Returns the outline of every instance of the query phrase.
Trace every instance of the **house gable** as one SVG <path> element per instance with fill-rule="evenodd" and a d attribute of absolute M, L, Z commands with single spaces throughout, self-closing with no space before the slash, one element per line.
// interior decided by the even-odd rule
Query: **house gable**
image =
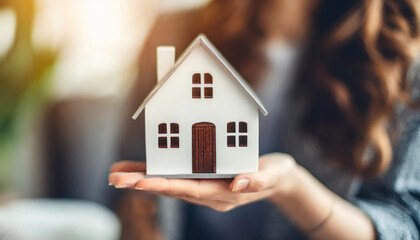
<path fill-rule="evenodd" d="M 190 55 L 196 52 L 202 52 L 199 54 L 212 58 L 216 66 L 211 68 L 214 70 L 217 68 L 221 71 L 225 72 L 226 76 L 235 83 L 238 89 L 241 89 L 243 95 L 246 96 L 249 102 L 255 104 L 264 115 L 267 115 L 267 111 L 257 96 L 249 86 L 243 79 L 208 40 L 204 35 L 199 35 L 187 49 L 174 65 L 174 66 L 156 86 L 139 107 L 133 117 L 133 119 L 136 119 L 146 106 L 146 105 L 169 80 L 169 79 L 181 77 L 185 79 L 186 76 L 174 76 L 176 72 L 178 72 L 180 67 L 197 69 L 196 73 L 205 73 L 209 71 L 202 68 L 205 67 L 200 61 L 196 62 L 186 62 Z M 187 95 L 191 96 L 192 87 L 187 89 L 191 92 Z M 189 82 L 192 84 L 192 74 Z M 188 64 L 190 66 L 184 66 L 184 64 Z M 225 103 L 229 105 L 229 102 Z"/>
<path fill-rule="evenodd" d="M 199 114 L 203 117 L 203 120 L 209 120 L 220 114 L 229 115 L 233 113 L 240 116 L 247 112 L 253 114 L 257 113 L 255 106 L 237 85 L 234 80 L 231 80 L 232 76 L 219 66 L 218 62 L 208 54 L 204 47 L 198 46 L 190 55 L 186 57 L 183 64 L 177 68 L 175 72 L 168 78 L 166 82 L 146 105 L 148 116 L 150 114 L 163 116 L 167 115 L 173 117 L 177 115 L 184 118 L 190 115 Z M 212 98 L 204 98 L 204 91 L 210 87 L 212 90 Z M 204 83 L 204 74 L 212 75 L 212 83 L 208 84 Z M 201 84 L 193 84 L 193 76 L 197 74 L 201 77 Z M 198 87 L 200 91 L 200 98 L 193 98 L 193 90 Z"/>

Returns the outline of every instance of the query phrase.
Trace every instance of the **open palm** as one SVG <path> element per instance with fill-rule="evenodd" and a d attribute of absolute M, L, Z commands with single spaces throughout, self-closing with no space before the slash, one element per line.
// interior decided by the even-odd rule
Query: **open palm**
<path fill-rule="evenodd" d="M 238 206 L 269 197 L 275 194 L 284 193 L 289 189 L 290 175 L 296 165 L 293 159 L 289 155 L 277 153 L 263 155 L 259 160 L 259 171 L 254 173 L 247 173 L 236 176 L 233 180 L 229 179 L 177 179 L 155 178 L 145 178 L 146 164 L 141 162 L 123 161 L 114 164 L 111 168 L 109 178 L 109 184 L 113 185 L 117 188 L 131 188 L 171 197 L 178 198 L 193 203 L 206 206 L 219 211 L 228 211 Z"/>

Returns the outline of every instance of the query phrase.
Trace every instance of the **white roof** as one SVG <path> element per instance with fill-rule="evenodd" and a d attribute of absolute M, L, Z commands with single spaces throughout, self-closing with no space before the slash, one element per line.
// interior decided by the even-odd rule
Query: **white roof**
<path fill-rule="evenodd" d="M 136 119 L 144 109 L 147 103 L 155 94 L 165 83 L 175 71 L 183 62 L 186 58 L 194 49 L 200 45 L 204 46 L 205 49 L 208 50 L 209 54 L 214 57 L 217 61 L 227 72 L 233 78 L 240 88 L 242 88 L 252 102 L 257 106 L 265 117 L 268 113 L 261 101 L 253 90 L 234 68 L 230 64 L 207 38 L 204 34 L 200 34 L 190 45 L 178 59 L 170 71 L 163 77 L 149 94 L 140 105 L 137 110 L 134 114 L 132 118 Z"/>

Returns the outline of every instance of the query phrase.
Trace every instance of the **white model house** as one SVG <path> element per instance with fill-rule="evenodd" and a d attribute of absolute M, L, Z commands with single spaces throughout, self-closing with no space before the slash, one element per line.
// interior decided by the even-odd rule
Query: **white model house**
<path fill-rule="evenodd" d="M 133 117 L 135 120 L 144 109 L 145 113 L 147 176 L 175 177 L 180 178 L 229 178 L 241 173 L 258 171 L 258 142 L 259 134 L 258 127 L 259 109 L 264 115 L 268 115 L 266 109 L 253 91 L 248 85 L 204 35 L 199 35 L 175 63 L 175 48 L 171 46 L 157 47 L 157 59 L 158 83 L 139 107 Z"/>

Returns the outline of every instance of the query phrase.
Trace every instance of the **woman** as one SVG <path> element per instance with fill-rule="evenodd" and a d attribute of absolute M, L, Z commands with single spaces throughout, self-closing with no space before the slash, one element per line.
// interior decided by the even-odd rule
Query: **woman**
<path fill-rule="evenodd" d="M 411 108 L 416 96 L 415 65 L 410 79 L 406 76 L 415 56 L 419 31 L 419 17 L 415 0 L 359 0 L 355 1 L 299 0 L 295 1 L 279 0 L 254 1 L 250 0 L 214 0 L 202 9 L 161 17 L 152 31 L 142 54 L 139 80 L 132 95 L 130 113 L 150 90 L 155 80 L 155 49 L 157 45 L 173 44 L 181 51 L 198 33 L 203 32 L 261 95 L 270 113 L 268 117 L 261 119 L 259 172 L 238 175 L 234 180 L 202 180 L 143 178 L 145 167 L 143 163 L 126 161 L 115 164 L 111 169 L 110 182 L 118 188 L 134 188 L 140 191 L 178 198 L 194 204 L 183 207 L 180 218 L 185 228 L 168 238 L 203 239 L 299 239 L 305 237 L 328 239 L 419 239 L 420 223 L 420 156 L 419 113 Z M 124 159 L 144 159 L 144 149 L 138 149 L 143 143 L 141 123 L 128 123 L 123 146 Z M 225 213 L 219 213 L 198 205 L 202 205 Z"/>

